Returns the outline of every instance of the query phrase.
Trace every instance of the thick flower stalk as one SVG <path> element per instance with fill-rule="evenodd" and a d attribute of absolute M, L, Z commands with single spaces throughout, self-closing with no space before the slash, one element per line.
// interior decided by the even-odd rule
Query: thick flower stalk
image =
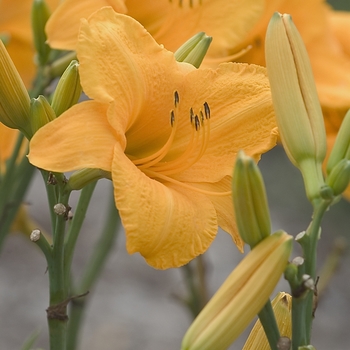
<path fill-rule="evenodd" d="M 153 267 L 164 268 L 183 265 L 206 250 L 216 235 L 218 226 L 229 232 L 240 249 L 242 244 L 235 227 L 230 186 L 235 154 L 241 149 L 258 160 L 260 154 L 273 147 L 276 141 L 275 125 L 269 88 L 264 69 L 256 66 L 224 64 L 218 70 L 198 69 L 187 63 L 176 62 L 173 54 L 160 46 L 140 24 L 130 17 L 116 13 L 110 8 L 103 8 L 82 23 L 78 41 L 77 54 L 80 64 L 79 72 L 83 89 L 92 100 L 79 103 L 39 130 L 31 142 L 29 159 L 35 165 L 48 170 L 62 172 L 87 168 L 101 169 L 110 173 L 113 182 L 115 199 L 127 236 L 127 248 L 129 253 L 140 252 Z"/>
<path fill-rule="evenodd" d="M 181 350 L 187 350 L 226 349 L 241 333 L 249 324 L 253 318 L 261 309 L 265 304 L 281 276 L 288 261 L 292 248 L 292 237 L 281 230 L 270 236 L 257 245 L 242 261 L 233 271 L 213 297 L 192 324 L 188 330 L 183 340 Z"/>
<path fill-rule="evenodd" d="M 282 338 L 280 342 L 284 341 L 286 342 L 290 341 L 292 332 L 291 329 L 291 319 L 292 297 L 287 293 L 279 292 L 276 296 L 272 301 L 272 305 L 280 332 Z M 259 319 L 255 324 L 242 350 L 270 350 L 270 346 L 268 342 L 263 328 Z M 282 349 L 289 349 L 290 343 L 288 348 L 284 348 L 280 347 Z"/>
<path fill-rule="evenodd" d="M 321 167 L 326 154 L 326 136 L 321 107 L 319 102 L 309 59 L 305 47 L 296 27 L 293 23 L 290 15 L 283 15 L 275 13 L 270 22 L 266 36 L 266 62 L 278 127 L 284 148 L 291 162 L 300 169 L 304 179 L 308 198 L 312 201 L 319 196 L 319 189 L 324 183 Z"/>

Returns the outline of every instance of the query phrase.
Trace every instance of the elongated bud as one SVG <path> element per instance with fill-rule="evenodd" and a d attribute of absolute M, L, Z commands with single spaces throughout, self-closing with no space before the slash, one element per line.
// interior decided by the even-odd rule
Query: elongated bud
<path fill-rule="evenodd" d="M 69 65 L 61 77 L 54 93 L 51 105 L 55 112 L 57 117 L 78 102 L 82 92 L 82 88 L 80 84 L 79 70 L 78 72 L 79 64 L 77 60 L 73 60 Z"/>
<path fill-rule="evenodd" d="M 8 127 L 15 129 L 20 129 L 25 135 L 27 139 L 31 132 L 29 120 L 30 110 L 30 99 L 23 82 L 10 57 L 3 43 L 0 40 L 0 122 L 1 122 Z"/>
<path fill-rule="evenodd" d="M 331 187 L 333 191 L 333 196 L 337 196 L 344 192 L 348 185 L 350 180 L 350 161 L 346 159 L 342 159 L 339 163 L 332 168 L 332 170 L 326 180 L 327 185 Z"/>
<path fill-rule="evenodd" d="M 334 167 L 343 159 L 350 160 L 350 109 L 346 114 L 342 122 L 341 126 L 339 130 L 332 150 L 327 163 L 327 174 L 329 175 Z"/>
<path fill-rule="evenodd" d="M 324 183 L 321 166 L 326 154 L 326 138 L 323 118 L 310 63 L 305 46 L 297 29 L 293 23 L 290 15 L 275 13 L 272 18 L 267 29 L 265 50 L 268 75 L 270 83 L 273 102 L 282 143 L 289 158 L 294 165 L 299 168 L 303 176 L 308 197 L 311 201 L 319 196 L 319 189 Z"/>
<path fill-rule="evenodd" d="M 37 54 L 38 61 L 40 65 L 44 65 L 48 60 L 49 54 L 51 50 L 49 46 L 46 43 L 47 37 L 45 31 L 45 26 L 50 16 L 50 12 L 48 6 L 44 0 L 34 0 L 33 2 L 31 16 L 32 27 L 34 44 Z"/>
<path fill-rule="evenodd" d="M 31 123 L 32 131 L 33 135 L 43 126 L 45 125 L 56 118 L 56 116 L 52 108 L 49 103 L 44 96 L 41 95 L 37 98 L 33 98 L 31 101 Z"/>
<path fill-rule="evenodd" d="M 179 62 L 186 62 L 191 64 L 197 68 L 200 66 L 203 60 L 212 41 L 212 37 L 207 36 L 204 32 L 200 32 L 192 37 L 187 41 L 174 53 L 175 59 Z"/>
<path fill-rule="evenodd" d="M 272 305 L 281 337 L 291 339 L 292 332 L 291 327 L 291 315 L 292 297 L 287 293 L 279 292 L 272 302 Z M 263 328 L 259 319 L 255 324 L 242 350 L 270 350 L 270 346 L 267 339 Z M 290 346 L 285 348 L 290 349 Z"/>
<path fill-rule="evenodd" d="M 93 181 L 100 180 L 98 179 L 106 178 L 111 179 L 111 173 L 100 169 L 91 169 L 85 168 L 87 169 L 82 169 L 74 172 L 70 177 L 68 181 L 67 186 L 72 190 L 79 190 L 81 189 Z"/>
<path fill-rule="evenodd" d="M 262 240 L 270 235 L 271 231 L 270 217 L 269 212 L 265 188 L 262 176 L 259 169 L 254 160 L 250 157 L 245 155 L 243 151 L 239 151 L 235 165 L 232 183 L 232 194 L 238 229 L 241 237 L 245 243 L 249 244 L 252 248 Z"/>
<path fill-rule="evenodd" d="M 284 232 L 280 231 L 266 238 L 251 251 L 233 271 L 230 275 L 197 317 L 188 330 L 183 340 L 181 350 L 217 350 L 226 349 L 241 333 L 265 304 L 277 283 L 286 266 L 292 247 L 292 237 Z"/>

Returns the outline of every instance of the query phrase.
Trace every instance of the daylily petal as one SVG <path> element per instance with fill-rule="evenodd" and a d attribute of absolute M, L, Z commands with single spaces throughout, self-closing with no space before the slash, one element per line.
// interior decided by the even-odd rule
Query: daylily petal
<path fill-rule="evenodd" d="M 244 243 L 241 238 L 238 232 L 237 226 L 235 221 L 235 217 L 234 210 L 232 202 L 232 195 L 214 195 L 214 193 L 222 193 L 231 192 L 232 180 L 231 176 L 227 176 L 220 181 L 215 183 L 194 183 L 188 184 L 193 187 L 205 191 L 213 193 L 212 195 L 208 194 L 207 197 L 210 199 L 214 206 L 217 214 L 218 225 L 225 231 L 230 234 L 234 242 L 239 250 L 243 252 Z"/>
<path fill-rule="evenodd" d="M 182 1 L 176 1 L 160 0 L 156 2 L 151 0 L 146 1 L 126 0 L 125 3 L 128 9 L 127 14 L 131 16 L 143 24 L 146 28 L 159 43 L 164 45 L 169 50 L 174 51 L 195 34 L 202 31 L 214 38 L 207 55 L 209 57 L 220 57 L 227 56 L 228 52 L 232 47 L 237 45 L 258 20 L 263 12 L 264 6 L 264 1 L 256 0 L 238 0 L 232 1 L 222 0 Z"/>
<path fill-rule="evenodd" d="M 1 174 L 4 170 L 5 165 L 5 161 L 9 158 L 13 150 L 19 131 L 16 129 L 11 129 L 5 126 L 4 124 L 0 123 L 0 172 Z"/>
<path fill-rule="evenodd" d="M 116 12 L 124 13 L 126 12 L 126 8 L 122 0 L 70 0 L 62 2 L 55 12 L 52 15 L 46 25 L 46 32 L 50 46 L 57 49 L 75 50 L 76 48 L 77 37 L 80 25 L 80 18 L 88 18 L 92 13 L 105 6 L 112 6 Z"/>
<path fill-rule="evenodd" d="M 128 124 L 127 129 L 131 127 L 135 119 L 139 115 L 149 95 L 154 98 L 147 102 L 150 106 L 157 98 L 158 104 L 162 103 L 162 91 L 174 85 L 174 79 L 178 79 L 179 66 L 175 60 L 172 53 L 159 46 L 140 24 L 129 17 L 115 13 L 109 8 L 104 8 L 96 13 L 89 21 L 83 21 L 80 32 L 77 52 L 80 63 L 81 82 L 88 96 L 102 102 L 118 101 L 118 107 L 126 113 Z M 154 124 L 153 128 L 158 130 L 162 125 L 155 125 L 154 121 L 149 120 L 149 124 Z M 169 110 L 164 121 L 169 125 Z M 155 89 L 159 95 L 153 94 Z M 189 67 L 188 63 L 181 66 Z M 168 76 L 163 74 L 169 72 Z M 139 119 L 143 120 L 142 115 Z"/>
<path fill-rule="evenodd" d="M 28 156 L 31 163 L 41 168 L 52 171 L 58 172 L 62 172 L 86 168 L 99 168 L 110 172 L 113 156 L 113 150 L 116 140 L 116 136 L 114 131 L 109 124 L 106 117 L 108 105 L 104 105 L 94 101 L 86 101 L 74 106 L 58 118 L 42 127 L 35 135 L 30 144 L 30 152 Z M 46 147 L 42 147 L 43 143 Z"/>
<path fill-rule="evenodd" d="M 277 143 L 277 131 L 271 132 L 276 126 L 269 86 L 266 76 L 266 69 L 259 66 L 229 63 L 220 65 L 219 69 L 215 71 L 200 69 L 186 75 L 187 84 L 184 84 L 184 92 L 179 97 L 183 96 L 182 102 L 188 110 L 191 106 L 195 107 L 207 102 L 211 110 L 210 127 L 210 137 L 206 151 L 200 160 L 183 172 L 175 176 L 179 180 L 195 182 L 201 182 L 205 181 L 214 182 L 220 181 L 225 175 L 232 175 L 232 167 L 236 154 L 240 149 L 244 149 L 246 153 L 258 160 L 261 153 L 265 152 Z M 182 142 L 187 142 L 183 139 L 178 141 L 179 149 Z M 213 162 L 218 165 L 213 168 Z M 174 150 L 178 151 L 175 144 Z M 179 138 L 182 136 L 179 131 Z"/>
<path fill-rule="evenodd" d="M 181 266 L 200 254 L 205 252 L 216 235 L 217 229 L 216 213 L 211 201 L 203 195 L 177 187 L 175 188 L 170 184 L 165 184 L 151 179 L 135 167 L 125 155 L 123 151 L 117 143 L 114 150 L 112 170 L 112 176 L 116 203 L 126 232 L 127 240 L 127 249 L 129 253 L 140 252 L 149 264 L 154 267 L 163 269 L 171 267 Z"/>

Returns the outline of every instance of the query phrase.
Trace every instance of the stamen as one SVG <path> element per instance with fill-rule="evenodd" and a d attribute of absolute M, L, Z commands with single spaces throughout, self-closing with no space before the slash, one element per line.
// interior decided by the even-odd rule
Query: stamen
<path fill-rule="evenodd" d="M 198 188 L 194 186 L 192 186 L 188 184 L 174 179 L 170 177 L 164 175 L 157 172 L 154 172 L 148 169 L 143 172 L 148 176 L 154 178 L 158 178 L 164 181 L 166 181 L 197 192 L 200 193 L 207 195 L 218 196 L 226 196 L 231 195 L 232 192 L 230 191 L 217 192 L 204 190 Z"/>
<path fill-rule="evenodd" d="M 191 8 L 195 7 L 194 6 L 194 1 L 192 0 L 188 0 L 188 6 Z M 186 1 L 185 4 L 183 0 L 178 0 L 178 6 L 182 8 L 184 4 L 185 5 L 186 5 Z M 198 4 L 201 5 L 202 5 L 202 0 L 198 0 Z M 171 3 L 173 3 L 173 1 L 171 0 L 168 1 Z"/>
<path fill-rule="evenodd" d="M 183 152 L 179 154 L 174 153 L 168 154 L 172 149 L 179 122 L 179 104 L 180 100 L 178 91 L 175 91 L 173 96 L 174 100 L 174 108 L 170 112 L 170 118 L 171 132 L 167 141 L 160 149 L 151 155 L 140 159 L 132 159 L 131 155 L 129 157 L 138 168 L 148 176 L 162 182 L 164 181 L 176 184 L 183 187 L 208 195 L 230 195 L 231 191 L 223 192 L 214 192 L 202 190 L 188 184 L 185 184 L 180 181 L 173 179 L 172 175 L 178 174 L 189 168 L 199 160 L 204 154 L 208 146 L 210 135 L 210 108 L 206 101 L 195 115 L 193 108 L 189 108 L 191 133 L 189 137 L 188 143 Z M 176 156 L 171 160 L 168 158 Z"/>

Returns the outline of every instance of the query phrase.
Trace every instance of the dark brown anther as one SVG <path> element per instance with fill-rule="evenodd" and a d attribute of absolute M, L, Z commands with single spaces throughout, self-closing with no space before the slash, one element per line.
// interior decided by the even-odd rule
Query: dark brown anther
<path fill-rule="evenodd" d="M 203 125 L 204 119 L 204 115 L 201 109 L 200 112 L 200 120 Z"/>
<path fill-rule="evenodd" d="M 194 118 L 196 131 L 198 131 L 200 128 L 200 123 L 198 115 L 194 115 L 196 116 Z"/>
<path fill-rule="evenodd" d="M 173 110 L 171 110 L 170 114 L 170 118 L 171 126 L 173 127 L 175 120 L 175 115 Z"/>
<path fill-rule="evenodd" d="M 190 110 L 190 123 L 193 124 L 194 122 L 194 113 L 192 107 Z"/>
<path fill-rule="evenodd" d="M 174 103 L 175 107 L 177 107 L 179 103 L 179 95 L 177 91 L 175 91 L 174 94 Z"/>
<path fill-rule="evenodd" d="M 204 110 L 206 119 L 210 119 L 210 110 L 209 106 L 207 102 L 206 102 L 202 105 L 204 106 Z"/>

